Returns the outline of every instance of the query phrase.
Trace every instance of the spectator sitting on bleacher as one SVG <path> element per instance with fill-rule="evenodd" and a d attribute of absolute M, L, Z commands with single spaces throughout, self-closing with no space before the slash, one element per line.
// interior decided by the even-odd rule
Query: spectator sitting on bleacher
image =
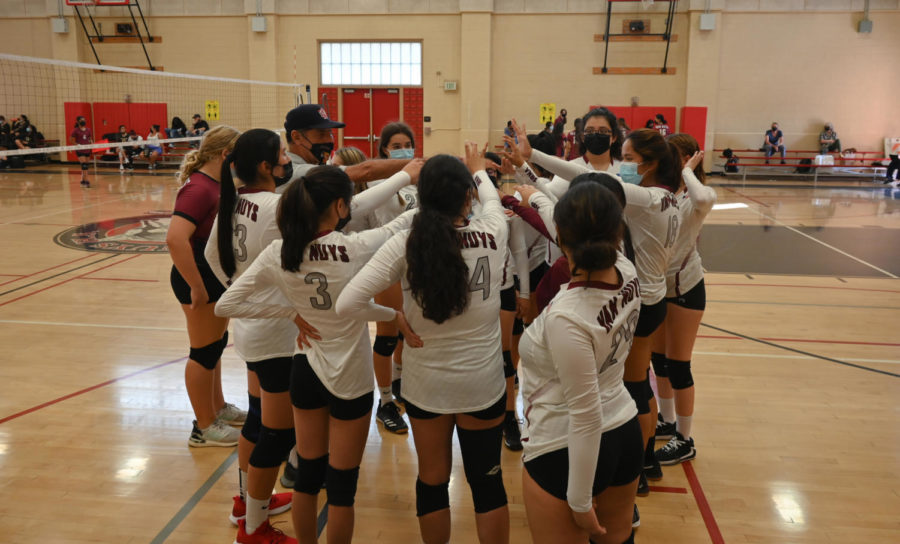
<path fill-rule="evenodd" d="M 10 147 L 11 141 L 10 143 L 11 128 L 5 117 L 2 115 L 0 115 L 0 148 L 7 149 Z"/>
<path fill-rule="evenodd" d="M 13 128 L 13 136 L 16 146 L 20 149 L 27 149 L 35 147 L 36 134 L 36 130 L 31 124 L 27 116 L 23 114 L 15 124 Z"/>
<path fill-rule="evenodd" d="M 171 122 L 171 126 L 165 128 L 166 136 L 168 138 L 176 138 L 185 137 L 187 134 L 187 127 L 183 121 L 178 116 L 174 116 Z M 170 148 L 174 147 L 173 143 L 168 145 Z"/>
<path fill-rule="evenodd" d="M 824 125 L 824 131 L 820 135 L 820 154 L 825 154 L 829 152 L 841 152 L 841 144 L 837 134 L 834 130 L 832 123 L 829 122 Z"/>
<path fill-rule="evenodd" d="M 133 170 L 133 157 L 140 154 L 142 150 L 142 145 L 119 146 L 120 173 L 126 170 Z M 126 127 L 121 124 L 119 136 L 121 142 L 142 142 L 144 139 L 133 130 L 126 132 Z"/>
<path fill-rule="evenodd" d="M 193 136 L 202 136 L 205 132 L 209 130 L 209 126 L 207 122 L 201 118 L 200 114 L 194 114 L 192 118 L 194 123 L 189 135 Z M 191 142 L 192 147 L 196 147 L 199 148 L 199 142 Z"/>
<path fill-rule="evenodd" d="M 766 159 L 766 164 L 769 164 L 769 159 L 776 151 L 780 152 L 781 160 L 781 164 L 785 164 L 786 147 L 783 144 L 783 134 L 779 127 L 777 122 L 773 122 L 770 130 L 767 130 L 765 136 L 764 147 Z"/>

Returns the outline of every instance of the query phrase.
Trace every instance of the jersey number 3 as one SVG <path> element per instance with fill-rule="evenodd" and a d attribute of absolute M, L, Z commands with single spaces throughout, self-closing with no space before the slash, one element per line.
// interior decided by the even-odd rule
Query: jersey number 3
<path fill-rule="evenodd" d="M 322 310 L 329 310 L 332 306 L 332 300 L 331 296 L 327 291 L 328 284 L 326 276 L 324 274 L 317 272 L 313 272 L 306 275 L 304 279 L 305 283 L 311 285 L 315 282 L 318 286 L 316 291 L 317 295 L 316 297 L 310 297 L 311 306 L 315 309 Z"/>

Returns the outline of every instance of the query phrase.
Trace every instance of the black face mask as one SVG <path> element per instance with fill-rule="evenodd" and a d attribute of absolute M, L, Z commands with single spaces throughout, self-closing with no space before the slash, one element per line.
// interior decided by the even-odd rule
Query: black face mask
<path fill-rule="evenodd" d="M 78 122 L 79 126 L 84 127 L 86 126 L 86 121 L 82 120 Z"/>
<path fill-rule="evenodd" d="M 349 210 L 349 204 L 348 207 L 348 212 L 347 216 L 339 219 L 335 227 L 335 230 L 340 231 L 351 221 L 351 213 Z"/>
<path fill-rule="evenodd" d="M 584 145 L 586 150 L 595 155 L 601 155 L 610 149 L 611 142 L 611 138 L 610 134 L 598 133 L 584 134 Z"/>
<path fill-rule="evenodd" d="M 309 150 L 314 157 L 319 161 L 318 164 L 322 165 L 326 164 L 334 149 L 334 142 L 320 143 L 312 143 L 305 134 L 300 134 L 310 143 Z"/>
<path fill-rule="evenodd" d="M 289 163 L 279 165 L 283 167 L 283 176 L 275 176 L 273 170 L 273 176 L 275 183 L 276 187 L 283 185 L 287 183 L 292 179 L 293 175 L 293 171 L 292 162 L 287 162 Z"/>

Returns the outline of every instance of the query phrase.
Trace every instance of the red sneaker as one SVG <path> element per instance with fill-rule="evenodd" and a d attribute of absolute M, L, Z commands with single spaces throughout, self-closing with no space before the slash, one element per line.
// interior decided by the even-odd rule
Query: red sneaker
<path fill-rule="evenodd" d="M 241 519 L 238 523 L 238 532 L 233 544 L 298 544 L 297 540 L 286 535 L 281 531 L 275 528 L 267 521 L 251 534 L 245 533 L 245 520 Z"/>
<path fill-rule="evenodd" d="M 291 509 L 291 501 L 292 493 L 288 492 L 272 494 L 269 504 L 269 515 L 276 515 Z M 238 525 L 238 520 L 243 520 L 246 515 L 246 503 L 238 494 L 232 498 L 234 502 L 232 511 L 229 518 L 233 525 Z"/>

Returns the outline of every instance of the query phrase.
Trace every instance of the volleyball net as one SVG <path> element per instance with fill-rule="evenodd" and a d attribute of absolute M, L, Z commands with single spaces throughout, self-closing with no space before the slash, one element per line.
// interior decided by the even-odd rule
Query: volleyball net
<path fill-rule="evenodd" d="M 276 129 L 282 126 L 286 112 L 304 101 L 304 85 L 195 75 L 0 54 L 0 113 L 5 119 L 0 125 L 0 160 L 7 161 L 18 156 L 17 163 L 27 160 L 76 160 L 74 151 L 90 150 L 95 158 L 113 160 L 119 148 L 135 148 L 135 141 L 122 141 L 119 128 L 124 126 L 126 135 L 132 131 L 145 140 L 153 125 L 159 125 L 159 144 L 171 162 L 180 161 L 179 150 L 195 145 L 200 138 L 191 134 L 196 114 L 212 128 L 218 125 L 229 125 L 241 131 L 254 127 Z M 79 117 L 84 117 L 95 144 L 72 145 L 70 136 Z M 175 130 L 174 116 L 183 121 L 186 130 Z"/>

